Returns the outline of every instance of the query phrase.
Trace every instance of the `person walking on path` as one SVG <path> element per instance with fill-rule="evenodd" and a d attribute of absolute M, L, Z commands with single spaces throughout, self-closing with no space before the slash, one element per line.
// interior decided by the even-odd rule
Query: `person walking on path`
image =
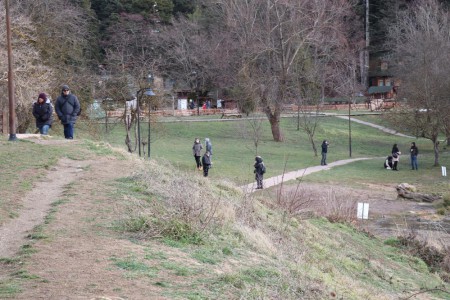
<path fill-rule="evenodd" d="M 254 170 L 256 182 L 257 182 L 257 188 L 255 189 L 263 189 L 263 176 L 266 171 L 266 169 L 263 160 L 261 156 L 256 156 L 255 158 L 255 162 L 254 166 L 255 170 Z"/>
<path fill-rule="evenodd" d="M 205 143 L 206 151 L 209 152 L 209 156 L 211 161 L 211 164 L 210 169 L 212 166 L 212 153 L 213 155 L 212 148 L 212 143 L 211 143 L 209 138 L 205 138 Z"/>
<path fill-rule="evenodd" d="M 392 153 L 392 170 L 397 171 L 398 171 L 398 166 L 399 158 L 401 154 L 397 145 L 398 144 L 394 144 L 392 148 L 391 155 Z"/>
<path fill-rule="evenodd" d="M 203 173 L 204 177 L 206 177 L 208 176 L 208 172 L 210 168 L 211 165 L 210 154 L 208 151 L 206 151 L 202 158 L 203 169 Z"/>
<path fill-rule="evenodd" d="M 37 101 L 33 105 L 32 113 L 36 120 L 36 127 L 38 128 L 41 135 L 48 135 L 48 131 L 51 126 L 53 122 L 53 109 L 52 105 L 50 101 L 45 93 L 39 93 Z"/>
<path fill-rule="evenodd" d="M 417 159 L 419 152 L 418 148 L 415 143 L 416 142 L 412 142 L 411 145 L 410 150 L 410 154 L 412 170 L 418 170 L 418 163 Z"/>
<path fill-rule="evenodd" d="M 322 166 L 327 165 L 326 160 L 327 156 L 328 146 L 329 144 L 327 140 L 324 140 L 321 146 L 322 147 L 321 156 L 322 154 L 321 164 Z"/>
<path fill-rule="evenodd" d="M 203 148 L 202 144 L 200 142 L 199 138 L 195 138 L 194 144 L 192 148 L 193 149 L 193 153 L 196 163 L 197 169 L 200 170 L 202 169 L 201 158 L 201 151 Z"/>
<path fill-rule="evenodd" d="M 56 112 L 64 127 L 64 135 L 66 139 L 73 139 L 74 131 L 74 127 L 80 112 L 80 104 L 78 98 L 74 95 L 70 93 L 70 89 L 67 85 L 63 85 L 61 95 L 57 99 L 55 104 L 55 108 Z"/>

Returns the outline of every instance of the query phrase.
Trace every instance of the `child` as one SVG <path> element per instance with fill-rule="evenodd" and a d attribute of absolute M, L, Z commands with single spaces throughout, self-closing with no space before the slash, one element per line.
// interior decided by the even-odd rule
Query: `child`
<path fill-rule="evenodd" d="M 256 182 L 257 182 L 257 188 L 255 189 L 263 189 L 263 175 L 266 171 L 266 169 L 262 159 L 261 156 L 256 156 L 255 158 L 255 162 L 254 166 L 255 170 L 254 170 Z"/>

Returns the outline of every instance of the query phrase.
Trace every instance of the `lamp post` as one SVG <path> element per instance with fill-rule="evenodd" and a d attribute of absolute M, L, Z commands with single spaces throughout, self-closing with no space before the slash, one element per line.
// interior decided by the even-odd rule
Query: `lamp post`
<path fill-rule="evenodd" d="M 8 86 L 9 108 L 9 130 L 10 134 L 9 137 L 9 141 L 13 141 L 17 140 L 16 133 L 16 124 L 15 101 L 14 79 L 13 72 L 13 61 L 11 39 L 11 35 L 9 5 L 9 0 L 5 0 L 6 27 L 7 45 L 8 67 Z"/>

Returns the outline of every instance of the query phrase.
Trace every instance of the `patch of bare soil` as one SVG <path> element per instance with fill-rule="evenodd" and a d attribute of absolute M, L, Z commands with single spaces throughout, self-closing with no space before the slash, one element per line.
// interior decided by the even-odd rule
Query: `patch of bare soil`
<path fill-rule="evenodd" d="M 358 224 L 372 233 L 383 238 L 394 237 L 401 235 L 406 235 L 411 232 L 415 232 L 419 238 L 426 240 L 437 247 L 447 246 L 450 245 L 450 232 L 442 226 L 441 219 L 437 214 L 432 204 L 410 201 L 397 197 L 396 184 L 389 185 L 376 185 L 372 184 L 362 188 L 355 188 L 339 186 L 325 186 L 318 184 L 310 184 L 302 183 L 302 189 L 305 189 L 312 199 L 322 199 L 319 201 L 313 201 L 308 208 L 319 211 L 323 205 L 336 207 L 348 205 L 353 205 L 358 202 L 369 203 L 369 220 L 360 220 Z M 289 189 L 294 190 L 296 186 L 284 186 L 288 193 Z M 351 212 L 356 219 L 356 209 L 352 209 Z M 333 201 L 340 203 L 336 203 L 330 203 Z"/>

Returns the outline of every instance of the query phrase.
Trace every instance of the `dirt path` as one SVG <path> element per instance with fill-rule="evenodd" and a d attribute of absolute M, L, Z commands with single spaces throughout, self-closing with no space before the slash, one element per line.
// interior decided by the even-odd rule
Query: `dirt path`
<path fill-rule="evenodd" d="M 31 192 L 27 194 L 23 201 L 23 207 L 18 213 L 19 216 L 0 227 L 0 257 L 10 257 L 15 255 L 19 249 L 24 243 L 26 237 L 36 225 L 42 224 L 46 215 L 47 215 L 52 203 L 59 200 L 64 191 L 64 187 L 68 184 L 76 180 L 88 162 L 78 162 L 67 159 L 61 159 L 58 164 L 49 171 L 45 177 L 35 184 Z"/>

